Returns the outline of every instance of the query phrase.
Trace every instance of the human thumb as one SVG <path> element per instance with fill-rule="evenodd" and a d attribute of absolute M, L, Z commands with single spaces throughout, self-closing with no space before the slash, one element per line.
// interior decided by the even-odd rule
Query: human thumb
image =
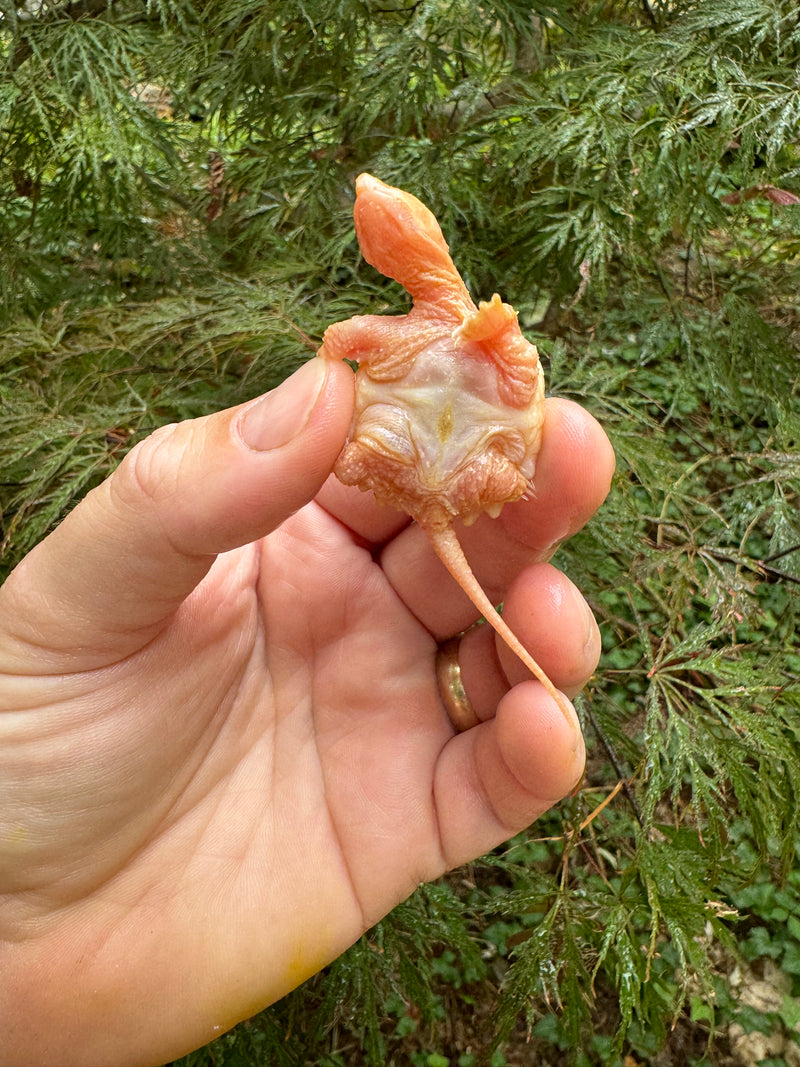
<path fill-rule="evenodd" d="M 66 655 L 94 667 L 144 646 L 204 576 L 219 553 L 250 543 L 272 531 L 294 512 L 311 500 L 328 476 L 343 445 L 352 414 L 354 377 L 347 365 L 315 357 L 274 390 L 246 404 L 197 419 L 163 427 L 135 447 L 106 481 L 89 493 L 64 521 L 19 564 L 0 591 L 0 669 L 13 667 L 14 649 L 24 657 L 34 643 L 40 656 L 54 658 L 60 668 Z"/>

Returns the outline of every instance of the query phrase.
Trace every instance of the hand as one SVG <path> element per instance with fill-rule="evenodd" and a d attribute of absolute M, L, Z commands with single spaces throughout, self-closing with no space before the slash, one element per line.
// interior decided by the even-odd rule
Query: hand
<path fill-rule="evenodd" d="M 456 735 L 444 713 L 433 673 L 437 643 L 472 624 L 475 612 L 408 519 L 327 477 L 343 444 L 352 411 L 353 375 L 347 366 L 314 359 L 267 397 L 232 410 L 162 429 L 143 442 L 11 573 L 0 596 L 0 1065 L 157 1064 L 200 1046 L 289 991 L 330 961 L 421 883 L 479 855 L 522 829 L 576 785 L 585 757 L 577 720 L 572 724 L 485 626 L 470 631 L 460 647 L 464 682 L 482 725 Z M 607 493 L 613 462 L 610 446 L 596 422 L 570 402 L 549 400 L 534 501 L 508 506 L 499 520 L 484 519 L 461 535 L 477 573 L 558 686 L 573 694 L 596 667 L 600 639 L 587 607 L 570 582 L 542 559 L 586 521 Z"/>

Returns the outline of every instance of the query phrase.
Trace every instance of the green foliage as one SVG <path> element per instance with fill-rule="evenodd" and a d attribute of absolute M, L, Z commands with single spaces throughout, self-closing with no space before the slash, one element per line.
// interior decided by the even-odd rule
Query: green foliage
<path fill-rule="evenodd" d="M 800 588 L 800 419 L 798 415 L 800 23 L 795 0 L 577 0 L 468 2 L 464 0 L 225 0 L 212 4 L 182 0 L 0 5 L 0 532 L 3 574 L 142 436 L 159 425 L 244 400 L 274 385 L 313 350 L 327 323 L 358 312 L 405 308 L 405 296 L 361 262 L 351 224 L 353 176 L 365 168 L 420 195 L 437 213 L 468 283 L 480 297 L 496 289 L 515 304 L 546 359 L 550 391 L 582 402 L 599 418 L 614 442 L 619 465 L 610 501 L 556 559 L 585 592 L 603 626 L 603 663 L 579 703 L 590 747 L 587 785 L 510 846 L 437 886 L 423 888 L 320 977 L 183 1064 L 515 1063 L 515 1053 L 588 1067 L 675 1053 L 673 1062 L 715 1063 L 710 1036 L 740 1019 L 731 974 L 772 961 L 791 981 L 779 1006 L 746 1025 L 793 1028 L 800 999 L 800 912 L 796 864 L 800 783 L 798 592 Z"/>

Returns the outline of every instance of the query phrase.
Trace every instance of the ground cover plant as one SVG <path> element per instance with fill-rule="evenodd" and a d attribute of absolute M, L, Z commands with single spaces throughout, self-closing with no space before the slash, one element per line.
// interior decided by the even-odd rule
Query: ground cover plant
<path fill-rule="evenodd" d="M 496 290 L 520 308 L 522 327 L 543 353 L 549 391 L 579 400 L 599 418 L 614 442 L 619 466 L 611 497 L 596 519 L 555 558 L 587 595 L 602 625 L 605 654 L 578 706 L 590 745 L 587 778 L 576 795 L 503 849 L 417 893 L 322 974 L 279 1004 L 181 1063 L 190 1065 L 513 1064 L 800 1064 L 800 881 L 798 877 L 800 514 L 800 407 L 797 382 L 800 329 L 800 17 L 795 0 L 636 0 L 469 3 L 464 0 L 219 0 L 32 1 L 0 6 L 0 536 L 3 574 L 140 438 L 161 424 L 242 401 L 273 385 L 315 350 L 327 324 L 361 311 L 407 311 L 405 295 L 360 260 L 352 228 L 353 178 L 363 169 L 415 193 L 436 211 L 471 292 L 486 299 Z"/>

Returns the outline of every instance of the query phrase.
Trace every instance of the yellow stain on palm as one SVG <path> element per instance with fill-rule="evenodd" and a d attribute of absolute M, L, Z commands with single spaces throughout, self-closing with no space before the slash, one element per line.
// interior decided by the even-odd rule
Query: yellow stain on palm
<path fill-rule="evenodd" d="M 27 827 L 20 826 L 6 832 L 0 839 L 0 845 L 6 850 L 13 854 L 25 851 L 29 844 L 30 831 Z"/>
<path fill-rule="evenodd" d="M 271 983 L 249 999 L 217 1006 L 217 1010 L 213 1014 L 213 1023 L 209 1040 L 225 1032 L 244 1020 L 254 1016 L 287 994 L 320 971 L 339 953 L 323 951 L 321 943 L 312 944 L 298 943 L 289 958 L 281 975 L 275 977 Z M 267 962 L 264 969 L 268 969 Z"/>
<path fill-rule="evenodd" d="M 315 946 L 309 951 L 310 946 L 298 945 L 289 960 L 286 971 L 287 985 L 290 990 L 295 988 L 320 971 L 330 960 L 330 955 L 321 953 L 319 945 Z"/>

